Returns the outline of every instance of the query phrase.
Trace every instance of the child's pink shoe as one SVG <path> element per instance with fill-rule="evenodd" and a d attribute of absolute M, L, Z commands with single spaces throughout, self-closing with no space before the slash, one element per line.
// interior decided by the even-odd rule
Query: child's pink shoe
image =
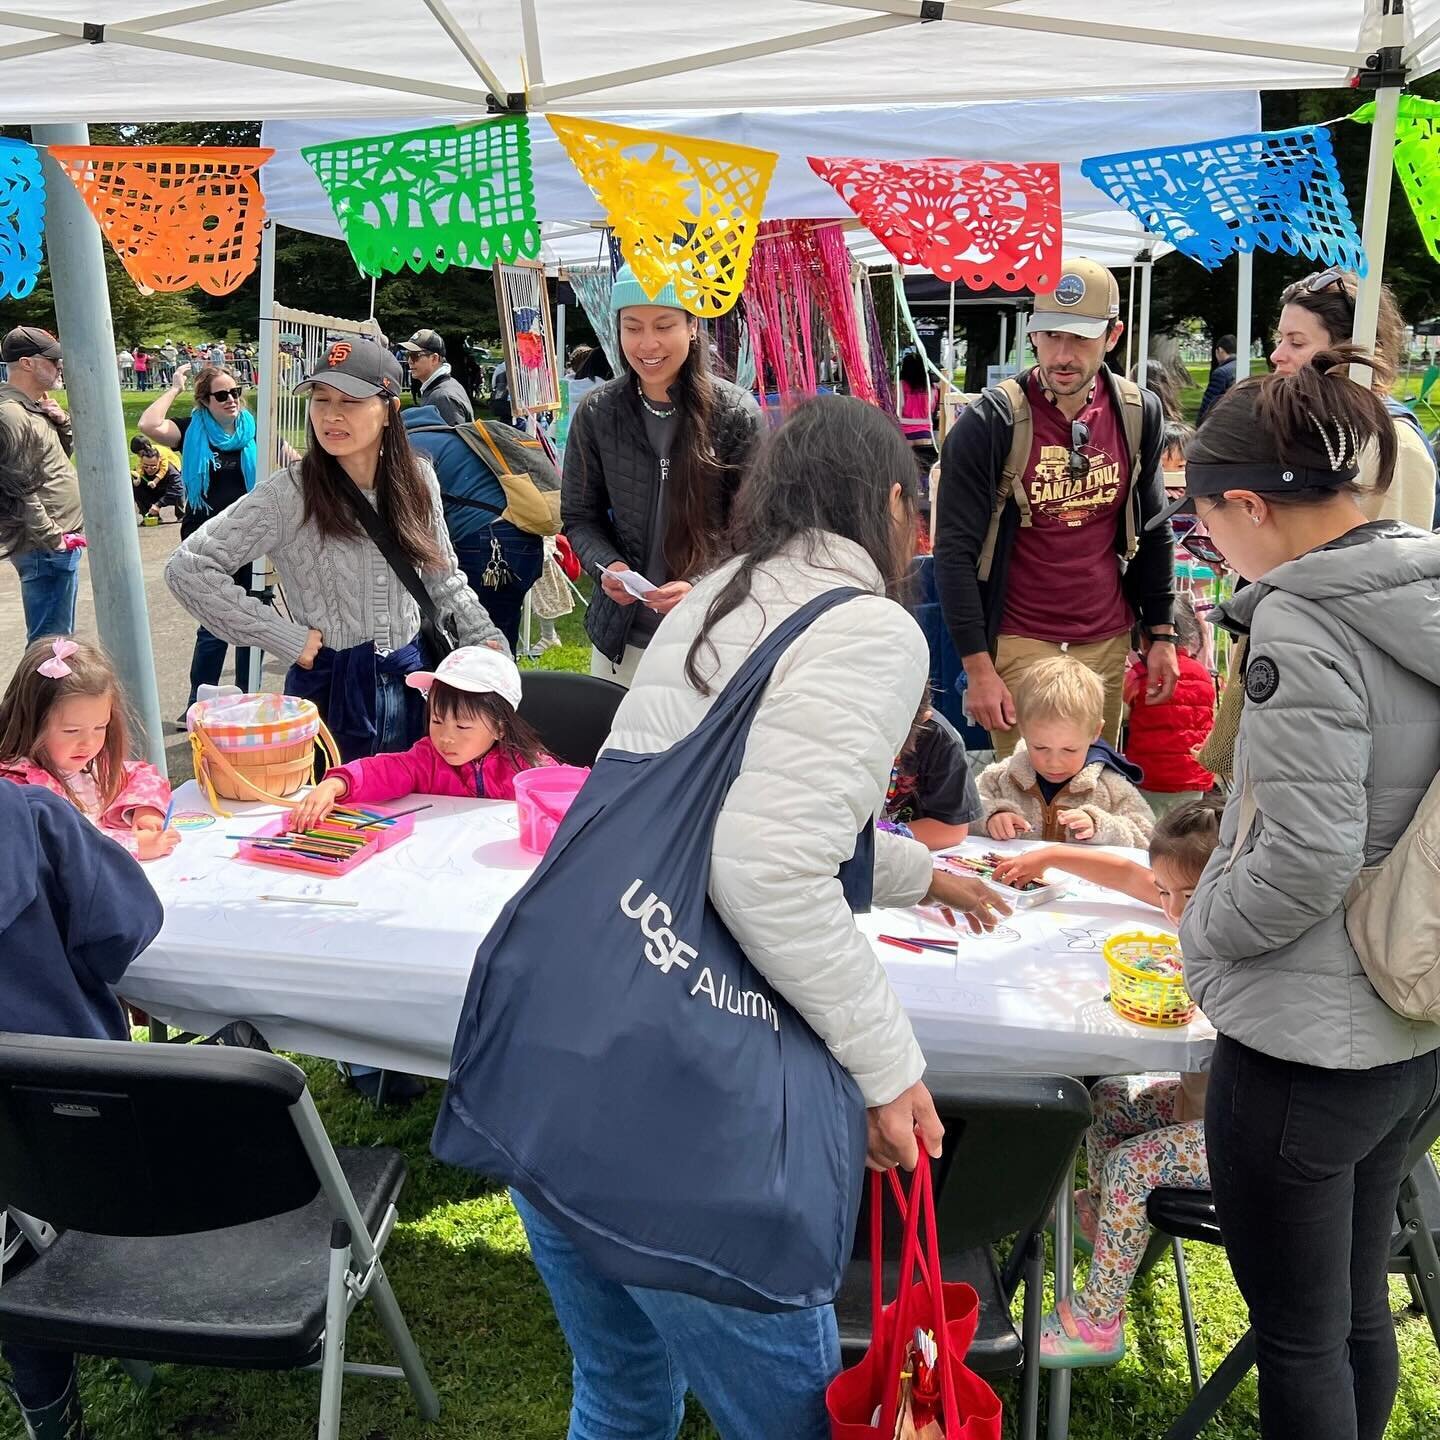
<path fill-rule="evenodd" d="M 1092 1321 L 1075 1302 L 1068 1300 L 1061 1302 L 1041 1323 L 1039 1366 L 1046 1369 L 1086 1368 L 1108 1366 L 1122 1359 L 1125 1353 L 1124 1313 L 1109 1322 Z"/>

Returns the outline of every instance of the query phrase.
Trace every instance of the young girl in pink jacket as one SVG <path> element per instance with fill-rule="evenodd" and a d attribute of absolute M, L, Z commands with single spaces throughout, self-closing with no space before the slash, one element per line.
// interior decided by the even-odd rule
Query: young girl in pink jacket
<path fill-rule="evenodd" d="M 519 671 L 511 659 L 485 647 L 463 647 L 451 653 L 433 672 L 415 672 L 405 678 L 408 685 L 428 692 L 428 735 L 406 751 L 356 760 L 330 771 L 293 810 L 293 829 L 303 832 L 323 819 L 342 799 L 350 803 L 385 802 L 417 793 L 480 799 L 515 799 L 514 776 L 522 770 L 555 763 L 544 751 L 537 733 L 517 714 L 522 689 Z"/>
<path fill-rule="evenodd" d="M 72 803 L 99 828 L 142 861 L 168 855 L 180 839 L 178 831 L 165 826 L 171 795 L 169 784 L 151 764 L 126 758 L 129 746 L 124 694 L 109 658 L 96 646 L 66 638 L 37 640 L 25 653 L 0 705 L 0 778 L 16 783 L 40 785 Z"/>

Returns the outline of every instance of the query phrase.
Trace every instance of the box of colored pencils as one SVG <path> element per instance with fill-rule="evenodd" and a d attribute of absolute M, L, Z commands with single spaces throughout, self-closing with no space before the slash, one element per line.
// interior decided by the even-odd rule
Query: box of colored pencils
<path fill-rule="evenodd" d="M 279 817 L 239 843 L 239 858 L 263 864 L 280 866 L 328 876 L 343 876 L 375 854 L 411 835 L 415 821 L 414 812 L 393 817 L 380 808 L 337 807 L 324 821 L 302 833 L 293 833 L 289 814 Z"/>

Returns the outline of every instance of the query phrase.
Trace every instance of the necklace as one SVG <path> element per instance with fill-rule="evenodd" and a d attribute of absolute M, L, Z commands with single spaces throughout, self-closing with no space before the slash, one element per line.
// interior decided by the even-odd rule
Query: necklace
<path fill-rule="evenodd" d="M 645 409 L 654 417 L 661 420 L 671 419 L 675 416 L 677 407 L 673 402 L 668 409 L 659 408 L 651 402 L 644 391 L 637 377 L 637 393 Z"/>

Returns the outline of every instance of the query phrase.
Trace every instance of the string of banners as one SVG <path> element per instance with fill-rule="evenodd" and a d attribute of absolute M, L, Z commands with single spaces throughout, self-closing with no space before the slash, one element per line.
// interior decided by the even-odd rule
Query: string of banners
<path fill-rule="evenodd" d="M 543 251 L 530 147 L 532 117 L 507 115 L 480 121 L 306 146 L 301 153 L 324 189 L 356 264 L 367 275 L 534 263 Z M 648 295 L 673 283 L 684 307 L 702 318 L 727 314 L 742 297 L 778 155 L 754 147 L 564 115 L 545 118 L 603 212 L 616 262 L 628 263 Z M 1238 250 L 1273 249 L 1365 273 L 1366 260 L 1325 127 L 1311 126 L 1085 159 L 1080 170 L 1104 193 L 1187 256 L 1212 269 Z M 898 261 L 971 289 L 1046 290 L 1058 280 L 1063 240 L 1059 165 L 933 158 L 808 157 L 808 164 Z M 219 296 L 234 291 L 256 268 L 265 211 L 259 171 L 274 152 L 262 147 L 50 147 L 51 158 L 79 192 L 136 285 L 146 292 L 199 288 Z M 22 141 L 0 140 L 0 298 L 23 299 L 35 289 L 42 262 L 46 185 L 38 149 Z M 1440 259 L 1440 103 L 1403 97 L 1396 166 L 1431 253 Z"/>

